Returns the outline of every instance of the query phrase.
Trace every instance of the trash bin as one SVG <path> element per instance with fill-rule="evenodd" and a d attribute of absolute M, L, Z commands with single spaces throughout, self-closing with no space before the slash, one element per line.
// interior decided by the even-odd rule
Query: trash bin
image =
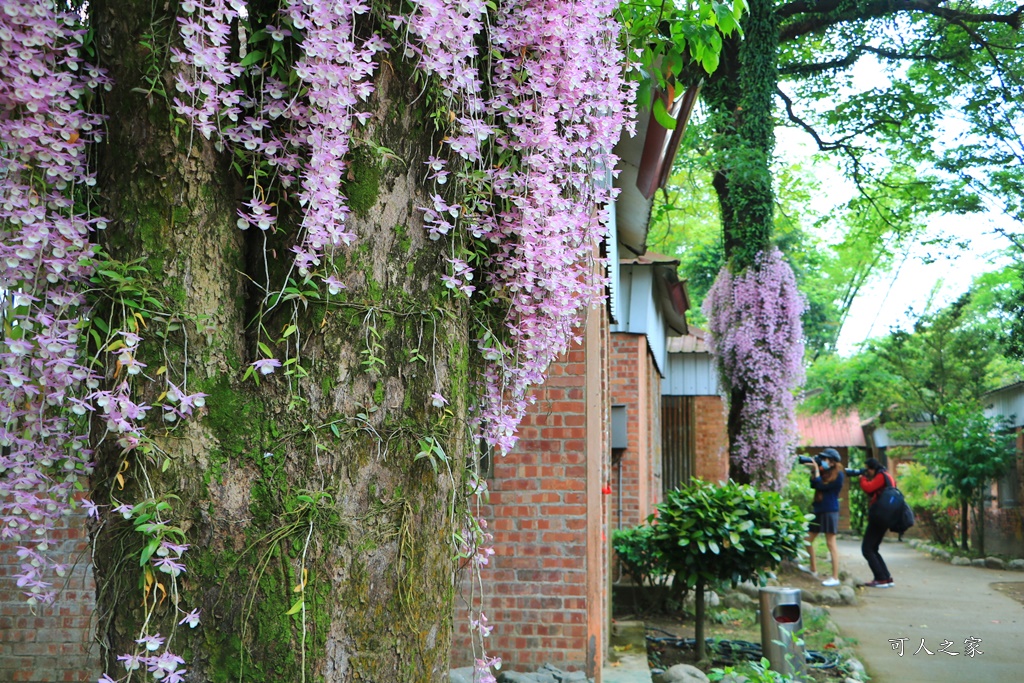
<path fill-rule="evenodd" d="M 763 655 L 768 659 L 772 670 L 790 676 L 805 673 L 806 657 L 802 636 L 801 590 L 797 588 L 781 587 L 760 587 L 759 594 L 761 637 Z"/>

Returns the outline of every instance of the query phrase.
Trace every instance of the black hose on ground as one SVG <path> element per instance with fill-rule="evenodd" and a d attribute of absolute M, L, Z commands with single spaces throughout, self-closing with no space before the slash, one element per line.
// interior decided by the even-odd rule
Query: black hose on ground
<path fill-rule="evenodd" d="M 742 640 L 723 640 L 706 637 L 705 641 L 708 652 L 713 652 L 725 659 L 735 662 L 744 660 L 759 661 L 763 656 L 761 644 Z M 696 646 L 696 638 L 681 638 L 661 629 L 649 627 L 648 631 L 656 631 L 669 634 L 665 637 L 646 636 L 647 642 L 661 645 L 669 645 L 681 649 L 693 650 Z M 832 669 L 839 665 L 840 658 L 838 653 L 824 653 L 816 651 L 806 651 L 806 662 L 809 667 L 819 669 Z"/>

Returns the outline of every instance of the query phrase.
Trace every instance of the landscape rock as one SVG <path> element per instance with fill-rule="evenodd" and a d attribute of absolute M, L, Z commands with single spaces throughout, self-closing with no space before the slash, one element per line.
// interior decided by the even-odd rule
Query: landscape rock
<path fill-rule="evenodd" d="M 842 601 L 841 593 L 837 590 L 831 589 L 825 589 L 816 594 L 818 604 L 824 604 L 831 605 L 840 604 Z"/>
<path fill-rule="evenodd" d="M 744 594 L 750 597 L 756 601 L 759 595 L 759 587 L 753 583 L 749 582 L 743 582 L 736 586 L 735 590 Z"/>
<path fill-rule="evenodd" d="M 475 667 L 470 666 L 450 670 L 449 675 L 449 683 L 474 683 L 474 677 Z"/>
<path fill-rule="evenodd" d="M 943 559 L 948 561 L 953 558 L 952 554 L 948 551 L 944 549 L 940 548 L 936 548 L 932 550 L 932 554 Z"/>
<path fill-rule="evenodd" d="M 504 671 L 497 675 L 496 680 L 500 683 L 586 683 L 590 680 L 583 671 L 564 671 L 550 664 L 545 664 L 539 669 L 533 672 L 526 673 L 509 670 Z M 473 683 L 472 674 L 473 670 L 469 667 L 469 677 L 466 683 Z M 463 683 L 462 679 L 458 682 L 452 679 L 451 683 Z"/>
<path fill-rule="evenodd" d="M 711 608 L 718 607 L 720 603 L 720 598 L 716 592 L 705 589 L 705 608 Z M 695 591 L 693 591 L 688 593 L 684 601 L 684 608 L 689 611 L 693 611 L 695 607 Z"/>
<path fill-rule="evenodd" d="M 970 566 L 972 561 L 968 558 L 961 556 L 956 556 L 952 558 L 951 563 L 956 566 Z"/>
<path fill-rule="evenodd" d="M 1009 562 L 1007 566 L 1008 569 L 1018 571 L 1024 571 L 1024 559 L 1014 559 Z"/>
<path fill-rule="evenodd" d="M 853 658 L 847 659 L 847 668 L 848 670 L 856 681 L 862 681 L 867 679 L 866 671 L 863 665 L 859 660 Z"/>
<path fill-rule="evenodd" d="M 532 673 L 522 673 L 514 671 L 504 671 L 497 677 L 498 683 L 559 683 L 551 672 L 540 671 Z"/>
<path fill-rule="evenodd" d="M 984 561 L 984 566 L 991 569 L 995 569 L 1002 570 L 1006 569 L 1006 565 L 1005 561 L 1000 558 L 996 557 L 987 557 Z"/>
<path fill-rule="evenodd" d="M 729 608 L 743 609 L 756 608 L 758 603 L 753 597 L 743 592 L 737 590 L 724 595 L 721 599 L 722 606 Z"/>
<path fill-rule="evenodd" d="M 812 604 L 806 601 L 801 603 L 801 615 L 802 619 L 808 619 L 817 617 L 827 612 L 824 608 Z"/>
<path fill-rule="evenodd" d="M 977 558 L 972 560 L 971 561 L 971 565 L 977 567 L 986 567 L 986 558 Z"/>
<path fill-rule="evenodd" d="M 844 585 L 839 588 L 839 594 L 841 598 L 842 604 L 849 605 L 856 605 L 857 603 L 856 591 L 852 586 Z"/>
<path fill-rule="evenodd" d="M 709 679 L 705 673 L 696 667 L 688 664 L 678 664 L 671 667 L 662 674 L 656 683 L 709 683 Z"/>

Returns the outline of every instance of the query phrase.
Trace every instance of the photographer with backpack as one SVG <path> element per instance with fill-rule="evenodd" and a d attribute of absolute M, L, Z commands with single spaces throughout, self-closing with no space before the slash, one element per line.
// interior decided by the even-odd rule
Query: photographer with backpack
<path fill-rule="evenodd" d="M 873 580 L 865 584 L 870 587 L 879 588 L 890 588 L 895 584 L 879 551 L 883 538 L 888 529 L 888 524 L 876 514 L 871 514 L 872 507 L 876 505 L 883 490 L 896 487 L 895 480 L 877 458 L 868 458 L 865 463 L 864 472 L 859 479 L 859 484 L 862 490 L 871 497 L 869 503 L 868 525 L 863 537 L 862 546 L 862 555 L 868 563 L 873 575 Z"/>

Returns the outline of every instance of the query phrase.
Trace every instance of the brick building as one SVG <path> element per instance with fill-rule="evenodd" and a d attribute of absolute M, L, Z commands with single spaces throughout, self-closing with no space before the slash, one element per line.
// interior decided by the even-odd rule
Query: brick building
<path fill-rule="evenodd" d="M 666 490 L 684 484 L 693 476 L 711 482 L 725 482 L 729 476 L 729 449 L 727 429 L 727 407 L 720 393 L 717 372 L 706 341 L 706 331 L 691 326 L 686 335 L 668 339 L 668 373 L 662 382 L 663 422 L 662 437 L 664 486 Z"/>
<path fill-rule="evenodd" d="M 536 400 L 520 426 L 516 450 L 495 460 L 489 481 L 489 503 L 480 509 L 492 532 L 495 554 L 484 574 L 485 588 L 481 606 L 494 629 L 487 642 L 488 654 L 500 656 L 507 666 L 530 671 L 546 663 L 588 670 L 588 676 L 600 666 L 606 634 L 602 607 L 606 595 L 607 557 L 602 550 L 606 530 L 601 490 L 607 477 L 607 374 L 608 324 L 605 310 L 591 310 L 584 340 L 550 367 L 548 381 L 535 392 Z M 452 666 L 471 665 L 466 601 L 457 606 Z M 470 588 L 464 579 L 463 592 Z"/>
<path fill-rule="evenodd" d="M 985 509 L 985 552 L 1002 554 L 1017 558 L 1024 557 L 1024 459 L 1024 382 L 1018 382 L 989 392 L 985 397 L 986 415 L 990 417 L 1001 416 L 1010 418 L 1017 437 L 1017 457 L 1003 477 L 993 484 L 992 498 Z"/>
<path fill-rule="evenodd" d="M 21 570 L 16 546 L 0 541 L 0 681 L 15 683 L 82 683 L 95 681 L 99 674 L 98 648 L 93 639 L 95 589 L 88 554 L 88 541 L 84 515 L 77 513 L 65 518 L 64 524 L 52 532 L 52 554 L 68 564 L 61 590 L 54 604 L 30 606 L 14 578 Z"/>

